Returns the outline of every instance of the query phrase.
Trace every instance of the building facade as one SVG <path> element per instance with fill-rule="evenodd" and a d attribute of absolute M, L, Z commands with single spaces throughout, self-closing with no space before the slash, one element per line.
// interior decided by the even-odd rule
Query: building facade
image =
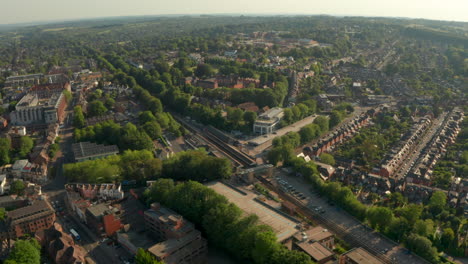
<path fill-rule="evenodd" d="M 57 123 L 62 123 L 65 116 L 65 110 L 67 103 L 64 95 L 61 93 L 53 93 L 45 97 L 40 96 L 36 93 L 28 93 L 20 100 L 16 106 L 14 111 L 10 114 L 12 124 L 17 125 L 47 124 Z"/>

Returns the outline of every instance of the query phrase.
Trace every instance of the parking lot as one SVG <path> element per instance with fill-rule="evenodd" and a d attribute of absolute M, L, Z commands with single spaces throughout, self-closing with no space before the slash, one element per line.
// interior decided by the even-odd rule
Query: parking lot
<path fill-rule="evenodd" d="M 392 241 L 384 238 L 372 229 L 364 225 L 357 219 L 335 205 L 330 201 L 313 190 L 310 185 L 300 178 L 289 174 L 283 171 L 278 170 L 276 178 L 276 183 L 278 187 L 286 189 L 289 194 L 296 196 L 292 192 L 296 191 L 303 194 L 306 198 L 303 199 L 299 198 L 299 201 L 318 214 L 324 219 L 329 222 L 340 227 L 359 241 L 366 241 L 373 251 L 384 255 L 390 259 L 395 263 L 403 263 L 407 264 L 428 263 L 418 257 L 408 253 L 408 251 Z"/>

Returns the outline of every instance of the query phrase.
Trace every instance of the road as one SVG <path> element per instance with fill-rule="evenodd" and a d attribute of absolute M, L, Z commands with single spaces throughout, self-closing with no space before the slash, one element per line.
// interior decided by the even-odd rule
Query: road
<path fill-rule="evenodd" d="M 72 111 L 68 110 L 66 114 L 65 122 L 60 129 L 59 135 L 61 139 L 60 143 L 60 149 L 57 153 L 53 165 L 55 172 L 54 177 L 46 184 L 42 188 L 43 193 L 46 194 L 50 202 L 54 202 L 58 204 L 56 208 L 62 208 L 63 213 L 58 214 L 57 220 L 63 227 L 66 232 L 70 233 L 70 229 L 74 229 L 80 234 L 81 240 L 77 242 L 79 243 L 97 263 L 123 263 L 118 257 L 131 258 L 125 251 L 116 249 L 112 246 L 100 242 L 99 238 L 87 227 L 79 221 L 77 216 L 73 215 L 72 211 L 65 204 L 65 198 L 66 194 L 64 188 L 67 181 L 63 171 L 63 165 L 69 162 L 73 162 L 73 155 L 72 150 L 73 138 L 72 115 Z"/>
<path fill-rule="evenodd" d="M 344 230 L 347 234 L 335 234 L 335 235 L 347 238 L 358 243 L 365 243 L 362 245 L 371 249 L 371 253 L 375 255 L 382 255 L 392 263 L 412 264 L 427 263 L 426 261 L 412 254 L 408 254 L 406 249 L 400 246 L 396 243 L 384 237 L 380 234 L 372 229 L 362 224 L 361 222 L 338 207 L 328 204 L 326 199 L 321 197 L 311 191 L 311 186 L 303 180 L 295 176 L 291 176 L 281 171 L 277 173 L 277 177 L 288 182 L 291 185 L 298 191 L 309 197 L 301 202 L 307 207 L 312 210 L 318 207 L 323 208 L 325 212 L 319 215 L 317 218 L 321 218 L 332 227 L 335 225 L 339 227 L 340 230 Z"/>
<path fill-rule="evenodd" d="M 417 163 L 418 158 L 420 157 L 423 150 L 426 146 L 438 132 L 439 134 L 445 119 L 448 115 L 448 112 L 445 112 L 437 118 L 432 121 L 431 125 L 427 128 L 423 137 L 418 141 L 417 145 L 412 148 L 410 156 L 405 159 L 405 161 L 398 170 L 394 177 L 398 179 L 405 177 L 408 173 Z"/>

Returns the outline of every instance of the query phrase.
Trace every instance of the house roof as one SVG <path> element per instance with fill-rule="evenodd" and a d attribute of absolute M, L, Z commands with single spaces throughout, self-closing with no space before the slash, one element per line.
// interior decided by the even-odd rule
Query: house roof
<path fill-rule="evenodd" d="M 383 262 L 382 262 L 368 252 L 362 248 L 355 248 L 351 250 L 343 254 L 343 255 L 352 260 L 356 263 L 359 264 L 383 264 Z"/>
<path fill-rule="evenodd" d="M 329 249 L 318 242 L 310 243 L 306 242 L 302 242 L 296 244 L 299 248 L 309 255 L 316 261 L 321 261 L 334 255 L 334 253 Z"/>
<path fill-rule="evenodd" d="M 116 145 L 99 145 L 94 143 L 88 142 L 79 142 L 81 143 L 76 143 L 72 146 L 75 158 L 76 159 L 77 159 L 100 156 L 104 154 L 116 154 L 120 151 Z"/>

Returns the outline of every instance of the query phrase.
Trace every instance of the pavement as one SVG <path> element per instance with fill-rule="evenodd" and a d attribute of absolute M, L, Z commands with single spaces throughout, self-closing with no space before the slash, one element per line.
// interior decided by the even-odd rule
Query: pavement
<path fill-rule="evenodd" d="M 406 158 L 404 163 L 403 163 L 394 177 L 398 179 L 405 177 L 408 173 L 418 163 L 416 162 L 421 155 L 423 150 L 430 142 L 433 137 L 438 133 L 440 133 L 440 129 L 441 129 L 444 122 L 449 113 L 445 112 L 437 118 L 433 120 L 429 127 L 426 130 L 424 135 L 412 149 L 411 151 L 413 151 L 410 156 Z"/>
<path fill-rule="evenodd" d="M 408 254 L 407 250 L 391 240 L 383 237 L 382 235 L 370 228 L 364 225 L 357 219 L 338 207 L 329 204 L 326 198 L 322 197 L 317 194 L 312 192 L 310 184 L 306 183 L 303 179 L 289 175 L 284 172 L 278 170 L 276 176 L 292 185 L 297 191 L 301 192 L 308 198 L 302 201 L 302 203 L 312 210 L 318 207 L 324 208 L 323 209 L 321 216 L 323 218 L 327 221 L 342 228 L 353 237 L 360 241 L 366 241 L 367 245 L 372 248 L 374 252 L 384 255 L 394 263 L 411 264 L 428 263 L 428 262 L 412 254 Z"/>
<path fill-rule="evenodd" d="M 287 126 L 277 130 L 273 134 L 263 135 L 252 139 L 247 142 L 252 142 L 252 143 L 258 145 L 254 147 L 249 147 L 249 155 L 255 156 L 260 153 L 261 153 L 265 150 L 271 146 L 274 138 L 282 136 L 290 132 L 297 132 L 303 127 L 312 123 L 318 115 L 311 115 L 299 121 Z"/>
<path fill-rule="evenodd" d="M 63 165 L 69 162 L 73 162 L 72 146 L 73 140 L 72 114 L 73 111 L 67 110 L 65 121 L 60 130 L 59 135 L 61 139 L 60 148 L 56 155 L 55 160 L 52 165 L 55 169 L 55 174 L 51 180 L 42 187 L 42 192 L 47 196 L 49 201 L 58 202 L 58 207 L 63 208 L 63 213 L 57 214 L 57 220 L 69 234 L 70 229 L 75 229 L 81 237 L 80 241 L 75 241 L 79 244 L 87 251 L 89 256 L 98 264 L 117 263 L 124 263 L 122 259 L 128 259 L 131 257 L 126 251 L 121 248 L 116 248 L 106 243 L 101 243 L 99 238 L 85 224 L 81 223 L 78 217 L 74 215 L 72 211 L 65 204 L 65 198 L 66 194 L 64 188 L 67 181 L 63 171 Z"/>

